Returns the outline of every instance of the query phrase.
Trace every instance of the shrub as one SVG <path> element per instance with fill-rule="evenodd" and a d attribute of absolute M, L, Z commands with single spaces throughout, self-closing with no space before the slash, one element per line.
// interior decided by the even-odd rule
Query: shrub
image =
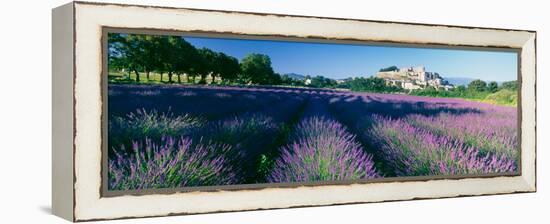
<path fill-rule="evenodd" d="M 219 143 L 231 146 L 231 150 L 226 153 L 226 157 L 230 163 L 241 168 L 237 171 L 242 178 L 249 182 L 256 174 L 256 168 L 257 162 L 260 158 L 261 154 L 266 153 L 269 146 L 273 144 L 280 129 L 271 117 L 266 116 L 259 114 L 245 114 L 243 115 L 230 118 L 210 124 L 201 131 L 195 134 L 195 138 L 200 138 L 204 141 Z"/>
<path fill-rule="evenodd" d="M 134 142 L 132 148 L 133 154 L 126 154 L 126 150 L 115 150 L 116 158 L 109 160 L 108 177 L 108 182 L 109 190 L 129 190 L 148 189 L 171 188 L 193 186 L 224 185 L 238 182 L 235 173 L 224 157 L 225 152 L 231 150 L 231 146 L 220 144 L 204 144 L 200 142 L 196 144 L 189 138 L 182 138 L 176 139 L 172 137 L 166 137 L 161 140 L 160 144 L 154 143 L 151 139 L 147 139 L 143 142 Z"/>
<path fill-rule="evenodd" d="M 436 116 L 410 115 L 406 117 L 408 123 L 418 128 L 424 129 L 436 135 L 450 137 L 470 146 L 477 148 L 480 154 L 485 155 L 490 153 L 505 156 L 509 158 L 519 160 L 519 142 L 517 138 L 517 118 L 514 113 L 510 113 L 510 111 L 495 107 L 491 110 L 484 113 L 466 113 L 458 115 L 447 113 L 441 113 Z"/>
<path fill-rule="evenodd" d="M 265 116 L 258 114 L 245 114 L 245 115 L 233 117 L 220 121 L 212 123 L 196 134 L 196 138 L 201 138 L 204 140 L 231 145 L 234 149 L 239 151 L 244 154 L 249 153 L 256 149 L 258 144 L 264 143 L 273 137 L 278 131 L 278 127 L 270 117 Z"/>
<path fill-rule="evenodd" d="M 517 106 L 518 95 L 517 91 L 506 89 L 502 89 L 498 91 L 489 95 L 484 99 L 492 103 L 503 105 Z"/>
<path fill-rule="evenodd" d="M 514 159 L 492 154 L 481 155 L 476 147 L 469 146 L 458 140 L 445 136 L 438 136 L 426 130 L 419 128 L 413 126 L 404 119 L 391 119 L 376 115 L 371 117 L 375 125 L 365 134 L 370 135 L 369 138 L 375 140 L 378 147 L 378 152 L 387 164 L 394 169 L 394 172 L 399 176 L 445 175 L 468 174 L 483 174 L 507 172 L 515 172 L 517 169 Z"/>
<path fill-rule="evenodd" d="M 189 134 L 204 124 L 204 120 L 199 118 L 193 117 L 186 114 L 185 115 L 177 116 L 170 112 L 164 113 L 160 113 L 155 110 L 147 111 L 144 109 L 139 109 L 134 113 L 130 113 L 125 116 L 119 117 L 114 117 L 109 120 L 109 142 L 110 148 L 115 147 L 120 147 L 121 145 L 130 146 L 132 141 L 149 138 L 155 141 L 160 140 L 162 136 L 180 136 Z"/>
<path fill-rule="evenodd" d="M 393 71 L 397 71 L 399 70 L 397 66 L 388 66 L 390 67 L 383 68 L 378 71 L 380 72 L 384 72 Z"/>
<path fill-rule="evenodd" d="M 355 136 L 351 134 L 339 123 L 331 120 L 317 117 L 313 117 L 302 121 L 297 127 L 293 136 L 294 142 L 282 148 L 280 158 L 276 160 L 273 170 L 268 178 L 268 182 L 290 182 L 313 181 L 325 181 L 344 180 L 367 179 L 379 177 L 375 169 L 371 156 L 362 151 L 360 144 L 355 141 Z"/>
<path fill-rule="evenodd" d="M 514 91 L 516 91 L 518 87 L 518 82 L 516 81 L 506 81 L 508 82 L 504 82 L 501 84 L 501 88 L 504 89 L 506 89 Z"/>

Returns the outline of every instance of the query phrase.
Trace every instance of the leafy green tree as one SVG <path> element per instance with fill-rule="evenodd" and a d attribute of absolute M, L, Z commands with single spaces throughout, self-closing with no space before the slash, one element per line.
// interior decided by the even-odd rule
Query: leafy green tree
<path fill-rule="evenodd" d="M 436 96 L 438 94 L 438 90 L 434 87 L 432 86 L 428 86 L 424 88 L 423 91 L 426 95 L 431 96 Z"/>
<path fill-rule="evenodd" d="M 468 88 L 470 91 L 481 92 L 485 91 L 487 90 L 487 86 L 486 82 L 478 79 L 473 81 L 468 84 Z"/>
<path fill-rule="evenodd" d="M 169 72 L 172 71 L 174 62 L 176 59 L 173 58 L 175 51 L 170 43 L 169 38 L 170 37 L 163 36 L 159 36 L 159 38 L 155 40 L 155 51 L 158 52 L 158 58 L 159 62 L 155 67 L 155 71 L 160 74 L 160 81 L 163 82 L 164 80 L 164 74 Z"/>
<path fill-rule="evenodd" d="M 196 49 L 190 44 L 182 38 L 178 36 L 169 36 L 165 41 L 161 42 L 166 45 L 162 48 L 163 54 L 164 52 L 163 61 L 166 70 L 168 74 L 169 82 L 173 82 L 173 74 L 177 75 L 178 79 L 178 83 L 181 83 L 181 75 L 185 73 L 189 73 L 193 71 L 193 66 L 201 59 Z"/>
<path fill-rule="evenodd" d="M 310 86 L 314 87 L 318 87 L 319 88 L 324 86 L 324 79 L 326 79 L 322 76 L 316 76 L 311 79 L 311 81 Z"/>
<path fill-rule="evenodd" d="M 218 64 L 218 72 L 224 83 L 225 82 L 233 82 L 237 79 L 238 75 L 240 72 L 240 67 L 239 63 L 237 59 L 233 57 L 220 52 L 217 56 Z"/>
<path fill-rule="evenodd" d="M 108 36 L 108 66 L 109 70 L 122 71 L 127 71 L 127 79 L 130 79 L 130 72 L 131 72 L 128 68 L 124 50 L 123 45 L 125 41 L 125 37 L 120 34 L 110 33 Z"/>
<path fill-rule="evenodd" d="M 162 66 L 162 62 L 161 60 L 164 52 L 160 51 L 159 49 L 161 46 L 163 37 L 155 35 L 135 35 L 135 38 L 131 41 L 135 41 L 137 45 L 140 50 L 141 60 L 140 59 L 141 66 L 146 75 L 147 80 L 150 80 L 150 72 L 157 70 L 159 66 Z"/>
<path fill-rule="evenodd" d="M 492 92 L 493 93 L 497 91 L 498 91 L 498 83 L 494 81 L 493 81 L 489 82 L 489 83 L 487 87 L 488 91 Z"/>
<path fill-rule="evenodd" d="M 206 48 L 197 49 L 201 59 L 201 63 L 197 64 L 197 68 L 194 70 L 200 75 L 200 79 L 199 83 L 201 84 L 205 84 L 206 82 L 206 76 L 210 74 L 214 74 L 218 72 L 219 71 L 218 58 L 218 54 L 215 52 L 207 48 Z"/>
<path fill-rule="evenodd" d="M 277 73 L 272 73 L 274 74 L 270 75 L 268 82 L 268 84 L 273 85 L 281 85 L 282 81 L 281 75 Z"/>
<path fill-rule="evenodd" d="M 281 76 L 281 81 L 282 85 L 287 85 L 294 86 L 294 79 L 289 76 L 288 74 L 285 74 Z"/>
<path fill-rule="evenodd" d="M 181 52 L 181 57 L 179 57 L 179 60 L 178 65 L 176 71 L 178 78 L 178 83 L 181 83 L 181 75 L 183 74 L 187 74 L 187 78 L 189 78 L 189 74 L 192 74 L 195 70 L 195 66 L 200 63 L 201 59 L 202 59 L 196 48 L 182 38 L 180 38 L 179 48 Z M 187 82 L 189 81 L 188 79 Z"/>
<path fill-rule="evenodd" d="M 142 50 L 138 40 L 139 35 L 131 34 L 126 35 L 118 34 L 111 34 L 108 36 L 109 40 L 109 62 L 112 62 L 116 67 L 123 68 L 128 71 L 128 76 L 129 78 L 130 72 L 134 72 L 136 76 L 136 82 L 140 82 L 140 75 L 139 71 L 142 67 L 143 63 Z"/>
<path fill-rule="evenodd" d="M 338 84 L 334 87 L 337 88 L 346 89 L 350 89 L 350 82 L 348 81 L 342 81 L 344 82 L 336 83 Z"/>
<path fill-rule="evenodd" d="M 374 77 L 365 78 L 359 77 L 361 78 L 355 78 L 349 82 L 351 91 L 357 91 L 376 92 L 384 92 L 391 89 L 392 88 L 386 88 L 385 80 L 380 78 Z"/>
<path fill-rule="evenodd" d="M 161 42 L 167 46 L 163 46 L 163 59 L 164 57 L 163 64 L 165 65 L 165 69 L 168 74 L 168 83 L 172 83 L 173 79 L 173 75 L 181 69 L 182 65 L 184 52 L 182 52 L 182 45 L 181 38 L 173 36 L 168 36 L 165 41 Z"/>
<path fill-rule="evenodd" d="M 281 78 L 281 83 L 282 85 L 297 86 L 305 86 L 304 80 L 302 80 L 290 77 L 288 74 L 287 74 L 280 76 Z"/>
<path fill-rule="evenodd" d="M 454 90 L 458 92 L 465 92 L 466 91 L 466 87 L 463 85 L 458 85 Z"/>
<path fill-rule="evenodd" d="M 515 91 L 516 89 L 517 91 L 518 85 L 517 81 L 506 81 L 508 82 L 503 82 L 501 86 L 502 89 L 506 89 Z"/>
<path fill-rule="evenodd" d="M 324 76 L 317 76 L 311 79 L 311 86 L 319 88 L 334 88 L 337 84 L 335 80 L 323 77 Z"/>
<path fill-rule="evenodd" d="M 242 82 L 246 83 L 261 84 L 270 84 L 274 81 L 277 81 L 277 76 L 274 72 L 271 65 L 271 61 L 268 55 L 260 54 L 253 53 L 248 55 L 244 58 L 242 60 L 240 64 L 241 69 L 241 73 L 239 78 Z"/>
<path fill-rule="evenodd" d="M 388 66 L 390 67 L 383 68 L 378 71 L 382 72 L 393 71 L 397 71 L 399 70 L 397 66 Z"/>

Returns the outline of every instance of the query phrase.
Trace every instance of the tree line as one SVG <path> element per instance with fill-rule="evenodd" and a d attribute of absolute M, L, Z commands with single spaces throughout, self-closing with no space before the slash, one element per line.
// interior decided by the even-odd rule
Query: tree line
<path fill-rule="evenodd" d="M 240 61 L 236 58 L 207 48 L 196 48 L 180 36 L 164 36 L 133 34 L 118 34 L 110 33 L 108 37 L 108 55 L 109 70 L 125 71 L 129 77 L 132 72 L 135 76 L 135 81 L 140 83 L 143 78 L 150 80 L 151 73 L 160 74 L 161 81 L 166 74 L 169 83 L 176 82 L 181 83 L 183 74 L 187 78 L 186 82 L 190 82 L 189 77 L 199 77 L 199 84 L 205 84 L 208 75 L 221 80 L 227 84 L 253 84 L 276 85 L 281 83 L 281 77 L 273 71 L 269 56 L 261 54 L 249 54 Z"/>
<path fill-rule="evenodd" d="M 372 77 L 364 78 L 360 77 L 349 81 L 350 89 L 350 90 L 355 91 L 369 92 L 386 93 L 404 92 L 404 89 L 399 86 L 389 85 L 387 85 L 385 80 L 381 78 L 376 77 Z"/>
<path fill-rule="evenodd" d="M 466 86 L 461 85 L 447 91 L 429 86 L 423 89 L 408 91 L 403 88 L 386 84 L 384 79 L 373 77 L 364 78 L 360 77 L 339 81 L 321 76 L 306 76 L 302 79 L 298 79 L 285 75 L 278 74 L 273 70 L 271 60 L 268 55 L 253 53 L 246 56 L 241 60 L 221 52 L 217 52 L 207 48 L 196 48 L 180 36 L 165 36 L 134 34 L 124 34 L 110 33 L 108 37 L 108 56 L 109 70 L 113 70 L 126 73 L 128 81 L 133 73 L 135 77 L 134 81 L 139 83 L 144 79 L 151 80 L 151 74 L 159 74 L 162 82 L 166 75 L 169 83 L 182 83 L 182 77 L 186 78 L 185 82 L 197 83 L 195 79 L 199 78 L 198 84 L 206 84 L 208 75 L 215 80 L 221 80 L 221 84 L 248 84 L 298 86 L 306 87 L 350 89 L 352 91 L 388 93 L 401 93 L 414 95 L 440 97 L 483 98 L 492 93 L 503 91 L 517 91 L 517 81 L 504 82 L 500 85 L 495 82 L 487 82 L 480 80 L 474 80 Z M 380 71 L 394 71 L 399 69 L 395 66 L 380 69 Z"/>
<path fill-rule="evenodd" d="M 514 105 L 517 101 L 517 95 L 518 85 L 517 81 L 510 81 L 501 83 L 500 85 L 496 82 L 486 82 L 478 79 L 472 81 L 466 85 L 459 85 L 454 88 L 447 91 L 445 90 L 436 89 L 433 87 L 429 86 L 423 89 L 413 90 L 408 94 L 412 95 L 438 97 L 451 97 L 472 99 L 481 100 L 491 99 L 494 101 L 500 101 L 501 104 Z M 498 99 L 492 99 L 496 97 Z"/>
<path fill-rule="evenodd" d="M 481 100 L 491 99 L 493 101 L 499 101 L 500 104 L 514 105 L 516 101 L 518 85 L 517 81 L 510 81 L 499 84 L 496 82 L 486 82 L 482 80 L 474 80 L 466 85 L 459 85 L 452 89 L 446 90 L 442 87 L 438 89 L 432 86 L 428 86 L 422 89 L 406 90 L 398 86 L 387 85 L 384 79 L 376 77 L 370 77 L 366 78 L 360 77 L 358 78 L 348 79 L 344 82 L 338 84 L 339 88 L 343 88 L 350 89 L 351 91 L 381 93 L 397 93 L 421 96 L 440 97 L 451 97 L 472 99 Z M 394 69 L 390 67 L 384 70 Z"/>

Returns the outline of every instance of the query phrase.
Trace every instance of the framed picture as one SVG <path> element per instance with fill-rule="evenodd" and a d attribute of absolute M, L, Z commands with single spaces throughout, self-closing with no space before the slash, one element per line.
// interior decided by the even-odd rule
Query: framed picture
<path fill-rule="evenodd" d="M 53 9 L 53 213 L 71 221 L 82 221 L 268 209 L 531 192 L 536 191 L 535 146 L 536 120 L 535 95 L 536 79 L 536 31 L 389 22 L 129 5 L 75 2 Z"/>

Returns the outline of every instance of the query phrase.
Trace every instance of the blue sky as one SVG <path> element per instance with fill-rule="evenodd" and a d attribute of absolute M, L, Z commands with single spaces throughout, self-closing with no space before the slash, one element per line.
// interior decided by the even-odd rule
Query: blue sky
<path fill-rule="evenodd" d="M 501 52 L 462 50 L 418 48 L 339 44 L 307 43 L 278 41 L 211 38 L 185 37 L 185 39 L 197 48 L 205 47 L 219 52 L 223 52 L 240 60 L 248 54 L 253 53 L 262 53 L 270 56 L 274 70 L 280 74 L 295 73 L 314 76 L 319 75 L 336 79 L 361 76 L 372 76 L 381 68 L 395 65 L 399 67 L 424 65 L 428 71 L 438 72 L 444 77 L 460 77 L 493 81 L 508 81 L 517 79 L 517 54 L 513 52 Z"/>

